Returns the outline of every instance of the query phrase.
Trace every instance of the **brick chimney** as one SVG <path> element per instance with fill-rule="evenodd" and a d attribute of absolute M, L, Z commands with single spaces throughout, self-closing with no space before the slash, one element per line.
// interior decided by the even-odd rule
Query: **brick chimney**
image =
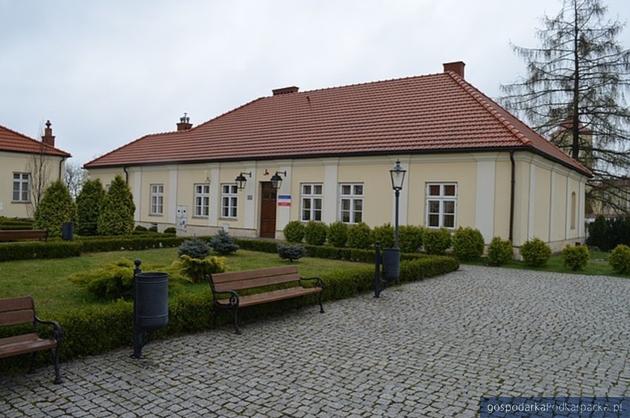
<path fill-rule="evenodd" d="M 184 131 L 188 130 L 192 128 L 192 124 L 189 122 L 189 118 L 185 112 L 184 115 L 180 118 L 180 122 L 178 123 L 177 124 L 177 131 Z"/>
<path fill-rule="evenodd" d="M 464 78 L 464 71 L 465 63 L 462 61 L 457 61 L 453 62 L 445 63 L 443 65 L 444 72 L 448 72 L 451 71 L 455 73 L 462 78 Z"/>
<path fill-rule="evenodd" d="M 294 93 L 298 92 L 299 88 L 300 87 L 294 86 L 289 86 L 291 87 L 287 87 L 275 89 L 272 90 L 273 96 Z"/>
<path fill-rule="evenodd" d="M 55 137 L 52 133 L 51 123 L 48 119 L 45 124 L 46 128 L 44 130 L 44 134 L 41 138 L 43 143 L 52 147 L 56 146 L 55 145 Z"/>

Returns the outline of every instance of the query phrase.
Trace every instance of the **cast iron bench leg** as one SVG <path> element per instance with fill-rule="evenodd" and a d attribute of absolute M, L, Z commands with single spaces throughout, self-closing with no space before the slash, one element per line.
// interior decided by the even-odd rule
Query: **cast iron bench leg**
<path fill-rule="evenodd" d="M 319 301 L 320 309 L 320 313 L 324 313 L 324 311 L 322 303 L 322 292 L 319 292 Z"/>
<path fill-rule="evenodd" d="M 233 322 L 235 333 L 236 334 L 240 335 L 241 333 L 238 322 L 238 307 L 234 307 L 233 310 Z"/>
<path fill-rule="evenodd" d="M 55 377 L 54 384 L 61 384 L 62 380 L 60 374 L 58 348 L 59 347 L 52 349 L 52 354 L 54 366 L 55 373 Z"/>

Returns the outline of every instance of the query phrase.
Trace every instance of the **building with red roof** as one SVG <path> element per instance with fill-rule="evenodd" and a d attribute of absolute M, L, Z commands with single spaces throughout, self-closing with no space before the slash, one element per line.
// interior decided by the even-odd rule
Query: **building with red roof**
<path fill-rule="evenodd" d="M 180 224 L 181 232 L 208 233 L 218 228 L 226 228 L 238 235 L 280 237 L 282 229 L 290 220 L 357 223 L 362 222 L 375 226 L 393 221 L 393 199 L 389 171 L 397 160 L 408 171 L 401 195 L 400 224 L 422 225 L 430 228 L 470 226 L 480 229 L 487 242 L 495 236 L 511 239 L 516 247 L 535 235 L 559 249 L 569 242 L 584 240 L 584 185 L 591 172 L 466 81 L 463 62 L 446 63 L 441 73 L 300 92 L 297 86 L 275 89 L 272 96 L 259 98 L 192 128 L 187 115 L 181 119 L 176 131 L 143 136 L 86 164 L 91 176 L 109 182 L 117 173 L 126 177 L 135 198 L 137 223 L 156 224 L 161 228 Z"/>
<path fill-rule="evenodd" d="M 0 170 L 3 180 L 0 184 L 0 216 L 27 218 L 33 217 L 36 203 L 49 183 L 62 178 L 64 171 L 64 161 L 72 156 L 68 153 L 55 147 L 55 137 L 52 130 L 50 121 L 47 121 L 41 141 L 29 137 L 25 135 L 0 125 Z"/>

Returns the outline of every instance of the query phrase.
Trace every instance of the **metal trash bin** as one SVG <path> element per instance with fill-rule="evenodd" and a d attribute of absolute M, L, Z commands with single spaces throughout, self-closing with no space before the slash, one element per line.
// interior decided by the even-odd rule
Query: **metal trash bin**
<path fill-rule="evenodd" d="M 62 224 L 62 229 L 61 234 L 62 240 L 73 240 L 73 223 L 71 222 L 67 222 Z"/>
<path fill-rule="evenodd" d="M 400 249 L 396 248 L 387 248 L 382 251 L 383 270 L 383 274 L 385 281 L 389 283 L 394 282 L 399 280 L 400 274 Z"/>
<path fill-rule="evenodd" d="M 151 272 L 143 273 L 140 269 L 140 260 L 136 260 L 134 274 L 134 333 L 133 337 L 134 347 L 134 352 L 133 357 L 140 358 L 142 354 L 142 348 L 146 342 L 146 332 L 154 330 L 168 325 L 168 274 L 161 272 Z"/>

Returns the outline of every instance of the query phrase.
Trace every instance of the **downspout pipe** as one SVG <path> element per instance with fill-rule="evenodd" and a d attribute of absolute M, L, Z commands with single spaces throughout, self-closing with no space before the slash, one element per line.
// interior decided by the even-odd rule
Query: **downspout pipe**
<path fill-rule="evenodd" d="M 514 151 L 510 151 L 511 172 L 510 187 L 510 204 L 509 227 L 509 241 L 513 243 L 513 236 L 514 214 L 515 188 L 515 168 Z"/>
<path fill-rule="evenodd" d="M 66 157 L 62 157 L 59 162 L 58 173 L 58 179 L 60 182 L 63 181 L 63 177 L 62 168 L 64 161 L 65 163 Z"/>
<path fill-rule="evenodd" d="M 126 166 L 123 166 L 123 170 L 125 174 L 125 181 L 128 186 L 129 174 Z"/>

